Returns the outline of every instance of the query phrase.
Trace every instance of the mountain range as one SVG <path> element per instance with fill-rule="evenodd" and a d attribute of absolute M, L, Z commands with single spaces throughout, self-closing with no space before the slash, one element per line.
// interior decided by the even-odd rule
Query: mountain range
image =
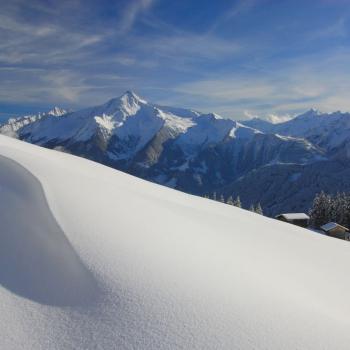
<path fill-rule="evenodd" d="M 201 195 L 216 193 L 225 197 L 239 195 L 244 207 L 260 202 L 266 215 L 274 215 L 282 211 L 307 211 L 315 195 L 322 190 L 331 193 L 350 190 L 350 114 L 338 112 L 325 114 L 312 109 L 288 121 L 276 124 L 257 118 L 240 122 L 223 118 L 214 113 L 202 113 L 195 110 L 163 106 L 147 102 L 132 92 L 128 92 L 101 105 L 71 112 L 56 107 L 52 111 L 38 115 L 13 118 L 0 126 L 0 133 L 42 146 L 84 157 L 148 180 L 192 194 Z"/>

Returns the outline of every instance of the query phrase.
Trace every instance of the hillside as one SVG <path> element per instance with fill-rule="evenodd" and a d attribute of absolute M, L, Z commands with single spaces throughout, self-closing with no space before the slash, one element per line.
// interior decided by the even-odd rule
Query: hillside
<path fill-rule="evenodd" d="M 36 146 L 0 135 L 0 240 L 0 316 L 1 328 L 0 349 L 264 349 L 348 349 L 350 320 L 348 316 L 350 311 L 348 270 L 350 245 L 346 242 L 330 238 L 230 206 L 189 195 L 150 183 L 87 160 Z"/>

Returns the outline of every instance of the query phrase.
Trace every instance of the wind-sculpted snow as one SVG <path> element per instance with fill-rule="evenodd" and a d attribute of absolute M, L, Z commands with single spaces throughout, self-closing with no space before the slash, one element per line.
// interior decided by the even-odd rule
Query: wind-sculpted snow
<path fill-rule="evenodd" d="M 350 246 L 347 242 L 326 237 L 307 230 L 213 201 L 189 195 L 147 182 L 93 162 L 64 153 L 48 150 L 0 135 L 0 154 L 8 159 L 0 165 L 6 199 L 1 195 L 0 249 L 2 278 L 0 288 L 0 348 L 8 350 L 49 349 L 193 349 L 290 350 L 301 349 L 348 350 L 350 341 L 350 309 L 348 267 L 350 258 Z M 80 293 L 82 302 L 76 302 L 75 288 Z M 43 285 L 50 292 L 41 295 Z M 43 198 L 43 189 L 51 211 Z M 68 298 L 57 302 L 61 294 Z M 34 265 L 37 260 L 46 267 Z M 55 224 L 52 213 L 62 231 Z M 23 258 L 26 264 L 16 261 Z M 51 290 L 53 284 L 58 290 Z"/>
<path fill-rule="evenodd" d="M 0 223 L 1 227 L 0 236 L 0 285 L 21 296 L 43 304 L 63 306 L 68 305 L 79 305 L 92 302 L 97 294 L 97 284 L 93 276 L 85 266 L 71 245 L 56 221 L 50 210 L 40 183 L 24 168 L 10 159 L 0 156 Z"/>

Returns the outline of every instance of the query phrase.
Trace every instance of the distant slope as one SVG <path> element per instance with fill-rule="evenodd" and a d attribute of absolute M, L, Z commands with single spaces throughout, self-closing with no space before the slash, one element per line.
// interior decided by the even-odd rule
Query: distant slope
<path fill-rule="evenodd" d="M 226 195 L 229 193 L 240 194 L 240 198 L 244 207 L 248 208 L 251 203 L 260 203 L 264 209 L 264 214 L 271 215 L 284 212 L 303 212 L 307 213 L 310 207 L 310 201 L 314 198 L 315 194 L 323 191 L 327 193 L 350 192 L 350 166 L 338 161 L 324 161 L 305 165 L 293 164 L 275 164 L 250 171 L 249 173 L 226 186 L 217 190 L 217 198 L 222 194 Z"/>
<path fill-rule="evenodd" d="M 147 182 L 81 158 L 27 144 L 0 135 L 0 155 L 10 160 L 2 161 L 0 169 L 0 190 L 10 200 L 1 206 L 0 223 L 8 222 L 6 229 L 1 225 L 0 238 L 2 251 L 0 269 L 0 315 L 1 329 L 0 348 L 9 350 L 34 349 L 251 349 L 349 349 L 350 308 L 348 271 L 350 246 L 347 242 L 330 238 L 230 206 L 185 194 Z M 28 276 L 25 272 L 33 263 L 40 263 L 45 273 L 34 269 Z M 85 286 L 81 300 L 75 300 L 73 289 Z M 12 286 L 7 282 L 10 270 L 17 271 L 12 276 Z M 50 290 L 48 280 L 53 281 L 56 288 Z M 26 286 L 19 292 L 13 285 Z M 48 206 L 44 205 L 42 193 L 46 196 Z M 36 209 L 33 202 L 43 204 Z M 53 241 L 58 250 L 51 250 Z M 40 221 L 51 215 L 50 221 Z M 45 301 L 38 297 L 45 294 Z M 61 295 L 61 304 L 56 302 Z"/>
<path fill-rule="evenodd" d="M 271 133 L 306 139 L 314 145 L 321 148 L 331 156 L 346 160 L 350 160 L 350 113 L 335 112 L 333 113 L 322 113 L 314 109 L 310 110 L 288 121 L 282 123 L 274 124 L 268 122 L 257 118 L 243 122 L 242 123 L 247 126 L 254 127 L 266 133 Z"/>
<path fill-rule="evenodd" d="M 53 109 L 47 112 L 43 113 L 39 113 L 35 115 L 29 115 L 20 117 L 12 118 L 7 119 L 5 123 L 1 123 L 0 119 L 0 133 L 5 135 L 17 138 L 21 129 L 28 125 L 30 125 L 41 120 L 41 119 L 51 117 L 60 117 L 68 112 L 67 111 L 58 107 L 54 107 Z"/>

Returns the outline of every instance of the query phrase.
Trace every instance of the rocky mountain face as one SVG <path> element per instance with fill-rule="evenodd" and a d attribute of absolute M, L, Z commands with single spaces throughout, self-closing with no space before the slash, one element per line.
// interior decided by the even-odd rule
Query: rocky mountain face
<path fill-rule="evenodd" d="M 57 108 L 47 113 L 9 120 L 5 125 L 0 125 L 0 132 L 39 145 L 72 153 L 152 181 L 180 190 L 199 195 L 212 194 L 215 190 L 218 194 L 240 196 L 245 207 L 260 202 L 266 214 L 273 215 L 280 211 L 306 210 L 316 193 L 321 190 L 335 191 L 348 189 L 348 174 L 350 154 L 350 115 L 341 113 L 325 114 L 312 110 L 292 120 L 279 124 L 274 124 L 256 119 L 245 122 L 238 122 L 212 114 L 204 114 L 193 110 L 161 106 L 147 102 L 132 92 L 127 93 L 102 105 L 68 113 Z"/>

